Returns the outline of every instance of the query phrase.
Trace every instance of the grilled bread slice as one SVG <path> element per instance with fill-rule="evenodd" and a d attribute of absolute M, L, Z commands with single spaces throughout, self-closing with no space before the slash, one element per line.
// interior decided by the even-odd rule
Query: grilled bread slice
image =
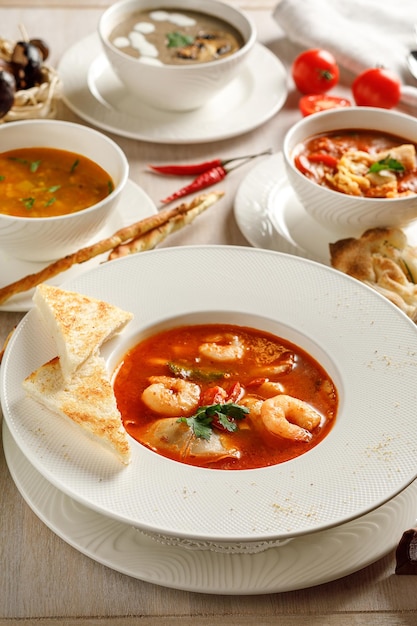
<path fill-rule="evenodd" d="M 104 342 L 123 329 L 128 322 L 132 319 L 133 315 L 109 303 L 57 287 L 42 283 L 35 290 L 33 300 L 47 325 L 55 341 L 64 379 L 69 381 L 76 370 L 81 366 L 84 361 L 97 351 Z"/>
<path fill-rule="evenodd" d="M 121 462 L 127 465 L 130 460 L 130 449 L 128 437 L 123 425 L 121 417 L 103 358 L 97 355 L 91 355 L 78 369 L 71 379 L 67 381 L 63 378 L 59 356 L 46 363 L 30 374 L 23 382 L 23 387 L 27 394 L 54 413 L 68 418 L 81 427 L 83 431 L 117 456 Z"/>
<path fill-rule="evenodd" d="M 331 266 L 363 282 L 386 297 L 417 323 L 417 249 L 408 244 L 406 233 L 398 228 L 380 228 L 366 230 L 360 237 L 343 239 L 329 244 Z"/>

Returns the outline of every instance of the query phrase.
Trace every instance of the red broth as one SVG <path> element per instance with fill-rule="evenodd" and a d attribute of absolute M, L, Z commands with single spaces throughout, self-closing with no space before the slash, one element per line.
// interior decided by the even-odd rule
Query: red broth
<path fill-rule="evenodd" d="M 181 326 L 160 332 L 141 341 L 126 354 L 114 377 L 114 390 L 125 428 L 134 439 L 158 453 L 177 461 L 208 468 L 227 469 L 246 469 L 263 467 L 281 463 L 305 453 L 322 441 L 333 425 L 338 405 L 338 395 L 333 381 L 320 365 L 307 353 L 286 340 L 256 329 L 226 324 Z M 196 407 L 188 407 L 188 411 L 162 415 L 159 411 L 164 400 L 157 393 L 151 407 L 144 402 L 143 392 L 150 385 L 152 376 L 163 376 L 198 385 L 201 393 L 197 404 L 206 406 L 215 403 L 219 387 L 223 392 L 221 403 L 232 402 L 241 406 L 247 404 L 251 409 L 243 418 L 235 421 L 236 431 L 229 432 L 213 427 L 212 431 L 233 454 L 212 453 L 209 442 L 196 438 L 188 423 L 178 422 L 180 416 L 190 417 L 196 413 Z M 280 392 L 304 400 L 321 415 L 320 423 L 312 432 L 311 441 L 293 441 L 271 433 L 265 427 L 258 413 L 249 401 L 261 401 L 277 394 L 276 390 L 271 392 L 270 383 L 280 384 Z M 201 346 L 207 343 L 215 344 L 214 349 L 224 356 L 237 345 L 244 347 L 243 354 L 233 358 L 221 360 L 201 352 Z M 204 449 L 195 452 L 190 443 L 191 439 Z M 153 410 L 157 404 L 158 411 Z"/>
<path fill-rule="evenodd" d="M 378 131 L 349 129 L 351 130 L 335 131 L 310 137 L 298 145 L 294 151 L 295 157 L 294 162 L 297 168 L 305 175 L 319 184 L 330 188 L 334 188 L 329 180 L 335 172 L 335 164 L 345 154 L 349 151 L 362 151 L 374 155 L 411 142 L 401 137 Z M 417 168 L 415 163 L 414 168 L 395 172 L 398 182 L 398 193 L 417 193 Z M 368 193 L 363 190 L 362 195 L 371 197 L 373 193 L 372 187 Z"/>

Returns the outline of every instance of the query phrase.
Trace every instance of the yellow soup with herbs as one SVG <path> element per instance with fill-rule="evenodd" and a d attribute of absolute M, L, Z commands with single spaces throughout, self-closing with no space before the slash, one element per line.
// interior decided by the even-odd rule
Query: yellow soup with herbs
<path fill-rule="evenodd" d="M 114 190 L 114 182 L 107 172 L 96 163 L 85 156 L 69 151 L 46 147 L 31 147 L 17 149 L 0 153 L 0 213 L 12 216 L 40 218 L 59 216 L 77 212 L 93 205 L 102 200 Z"/>

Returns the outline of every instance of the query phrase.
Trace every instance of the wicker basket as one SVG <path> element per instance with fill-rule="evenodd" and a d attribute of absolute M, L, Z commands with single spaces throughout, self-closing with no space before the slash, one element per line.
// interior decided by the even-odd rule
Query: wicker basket
<path fill-rule="evenodd" d="M 57 102 L 60 91 L 60 80 L 56 71 L 44 63 L 41 69 L 44 80 L 40 85 L 24 90 L 18 90 L 15 95 L 14 104 L 7 114 L 0 119 L 0 123 L 37 118 L 52 118 L 56 116 Z M 0 58 L 10 61 L 15 44 L 11 41 L 0 38 Z"/>

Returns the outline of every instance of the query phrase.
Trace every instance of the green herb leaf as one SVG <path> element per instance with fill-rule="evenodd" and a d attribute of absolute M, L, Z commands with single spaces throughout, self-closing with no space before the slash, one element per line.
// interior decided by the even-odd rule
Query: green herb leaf
<path fill-rule="evenodd" d="M 178 47 L 183 47 L 194 43 L 194 37 L 175 31 L 167 34 L 167 48 Z"/>
<path fill-rule="evenodd" d="M 0 175 L 0 181 L 6 180 L 4 179 L 7 178 L 3 175 Z"/>
<path fill-rule="evenodd" d="M 405 171 L 405 167 L 400 162 L 395 159 L 391 159 L 389 155 L 383 159 L 372 164 L 370 168 L 368 172 L 377 173 L 384 170 L 401 171 Z"/>
<path fill-rule="evenodd" d="M 16 162 L 24 165 L 28 165 L 29 163 L 29 161 L 28 160 L 16 157 L 9 157 L 9 159 Z"/>
<path fill-rule="evenodd" d="M 190 379 L 198 381 L 206 381 L 206 382 L 218 380 L 224 378 L 226 372 L 214 371 L 204 371 L 198 368 L 194 368 L 172 362 L 168 362 L 167 365 L 170 371 L 174 376 L 179 377 L 185 379 Z"/>
<path fill-rule="evenodd" d="M 55 193 L 56 191 L 60 189 L 61 185 L 57 185 L 50 187 L 47 191 L 51 193 Z"/>
<path fill-rule="evenodd" d="M 79 159 L 76 159 L 73 163 L 70 169 L 70 172 L 71 174 L 74 173 L 75 169 L 78 167 L 79 163 Z"/>
<path fill-rule="evenodd" d="M 25 208 L 29 210 L 32 209 L 35 202 L 35 198 L 31 197 L 27 197 L 29 198 L 23 198 L 19 200 L 24 203 Z"/>
<path fill-rule="evenodd" d="M 216 416 L 220 425 L 226 430 L 230 432 L 234 432 L 237 428 L 237 424 L 233 421 L 230 421 L 228 417 L 225 415 L 221 413 L 216 413 Z"/>
<path fill-rule="evenodd" d="M 47 207 L 51 206 L 52 204 L 56 202 L 56 197 L 53 197 L 50 199 L 46 202 L 45 202 L 44 206 Z"/>
<path fill-rule="evenodd" d="M 212 419 L 211 417 L 203 414 L 203 415 L 196 416 L 188 418 L 185 418 L 186 423 L 192 430 L 194 434 L 197 438 L 202 438 L 206 440 L 210 439 L 212 433 L 212 429 L 211 425 Z"/>
<path fill-rule="evenodd" d="M 199 438 L 209 440 L 212 434 L 213 420 L 217 419 L 218 423 L 229 432 L 233 432 L 237 429 L 237 425 L 234 420 L 239 420 L 244 418 L 249 411 L 247 407 L 241 406 L 234 403 L 227 403 L 223 404 L 216 404 L 199 407 L 195 415 L 188 417 L 178 418 L 177 422 L 182 422 L 187 424 L 192 430 L 194 435 Z"/>
<path fill-rule="evenodd" d="M 35 173 L 39 167 L 41 163 L 41 160 L 37 160 L 39 161 L 34 161 L 30 163 L 30 171 L 33 173 Z"/>
<path fill-rule="evenodd" d="M 107 184 L 108 188 L 108 195 L 109 195 L 113 192 L 114 188 L 114 185 L 112 181 L 110 179 Z"/>
<path fill-rule="evenodd" d="M 222 410 L 220 411 L 233 419 L 237 420 L 244 419 L 245 415 L 249 413 L 249 409 L 247 407 L 239 405 L 235 403 L 228 403 L 226 404 L 220 405 Z"/>

